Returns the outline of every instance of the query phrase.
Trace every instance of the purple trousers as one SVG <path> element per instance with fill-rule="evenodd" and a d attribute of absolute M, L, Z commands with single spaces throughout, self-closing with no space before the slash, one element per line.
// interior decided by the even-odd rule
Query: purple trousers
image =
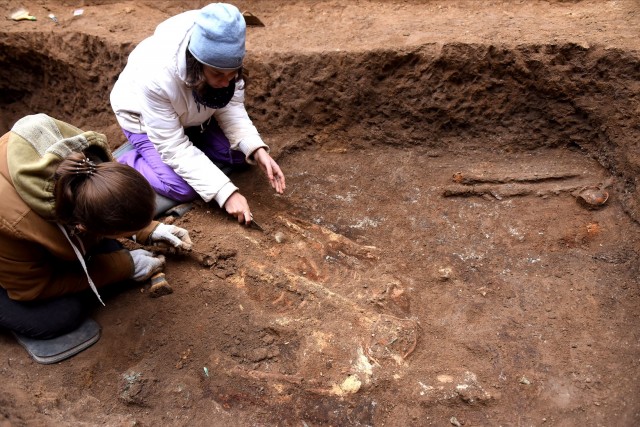
<path fill-rule="evenodd" d="M 133 147 L 127 151 L 118 149 L 113 154 L 119 162 L 131 166 L 143 175 L 157 193 L 170 199 L 182 202 L 187 202 L 195 199 L 199 196 L 192 187 L 169 166 L 163 162 L 157 150 L 146 134 L 134 134 L 123 129 L 124 134 Z M 244 153 L 231 149 L 229 140 L 212 117 L 208 124 L 184 129 L 185 133 L 196 147 L 200 149 L 214 164 L 227 174 L 237 165 L 246 165 Z"/>

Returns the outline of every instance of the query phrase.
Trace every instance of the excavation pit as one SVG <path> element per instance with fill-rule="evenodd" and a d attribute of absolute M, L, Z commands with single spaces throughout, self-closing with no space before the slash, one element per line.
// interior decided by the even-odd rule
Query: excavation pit
<path fill-rule="evenodd" d="M 113 297 L 91 314 L 104 328 L 100 342 L 73 358 L 52 367 L 35 364 L 8 333 L 0 333 L 4 377 L 2 415 L 13 424 L 328 425 L 541 425 L 630 425 L 638 422 L 638 291 L 640 242 L 638 180 L 640 56 L 632 43 L 639 18 L 631 2 L 564 2 L 513 4 L 453 2 L 373 2 L 345 6 L 332 1 L 277 5 L 269 1 L 243 4 L 267 25 L 248 29 L 248 110 L 287 177 L 287 193 L 275 195 L 257 170 L 233 176 L 265 232 L 239 227 L 215 206 L 202 203 L 173 222 L 190 230 L 195 249 L 216 259 L 211 267 L 171 255 L 165 273 L 174 293 L 152 300 L 138 286 Z M 59 2 L 58 22 L 0 23 L 2 133 L 21 116 L 42 111 L 86 129 L 106 133 L 114 148 L 124 141 L 108 105 L 108 93 L 131 48 L 167 16 L 194 6 L 185 2 L 87 2 L 83 17 L 64 17 L 69 5 Z M 589 193 L 595 203 L 584 204 L 584 189 L 606 191 L 606 195 Z"/>

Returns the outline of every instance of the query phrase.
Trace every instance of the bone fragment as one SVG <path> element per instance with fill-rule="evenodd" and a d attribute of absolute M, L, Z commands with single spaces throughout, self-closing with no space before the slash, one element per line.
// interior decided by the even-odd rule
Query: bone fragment
<path fill-rule="evenodd" d="M 558 181 L 570 179 L 580 176 L 579 174 L 569 172 L 563 173 L 534 173 L 515 175 L 493 175 L 477 174 L 466 172 L 458 172 L 453 175 L 453 181 L 460 184 L 470 185 L 481 184 L 496 184 L 519 183 L 537 183 L 553 181 Z"/>

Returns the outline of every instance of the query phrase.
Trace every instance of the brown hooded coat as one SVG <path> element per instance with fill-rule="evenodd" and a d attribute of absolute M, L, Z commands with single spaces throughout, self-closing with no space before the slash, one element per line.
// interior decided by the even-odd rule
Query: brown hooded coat
<path fill-rule="evenodd" d="M 0 286 L 6 289 L 11 299 L 23 301 L 49 298 L 89 289 L 88 279 L 73 249 L 55 221 L 54 212 L 53 175 L 60 161 L 73 152 L 79 152 L 91 147 L 102 151 L 104 158 L 113 160 L 104 135 L 93 132 L 85 132 L 68 124 L 42 114 L 25 117 L 16 123 L 10 132 L 0 137 L 0 194 L 2 201 L 0 208 Z M 133 273 L 133 262 L 128 250 L 123 249 L 115 252 L 85 257 L 88 272 L 97 288 L 130 278 Z M 81 237 L 73 236 L 75 246 L 89 250 L 99 242 L 99 238 L 87 236 Z M 137 234 L 138 241 L 145 242 L 158 223 L 154 221 Z"/>

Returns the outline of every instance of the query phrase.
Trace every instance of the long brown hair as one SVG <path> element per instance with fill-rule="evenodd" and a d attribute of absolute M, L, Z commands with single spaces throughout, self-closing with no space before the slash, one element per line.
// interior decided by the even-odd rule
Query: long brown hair
<path fill-rule="evenodd" d="M 139 172 L 129 166 L 112 161 L 101 163 L 94 162 L 83 153 L 72 153 L 60 163 L 54 176 L 55 213 L 59 222 L 71 226 L 81 225 L 90 233 L 105 236 L 137 231 L 143 228 L 151 222 L 155 207 L 155 194 L 148 182 Z"/>

